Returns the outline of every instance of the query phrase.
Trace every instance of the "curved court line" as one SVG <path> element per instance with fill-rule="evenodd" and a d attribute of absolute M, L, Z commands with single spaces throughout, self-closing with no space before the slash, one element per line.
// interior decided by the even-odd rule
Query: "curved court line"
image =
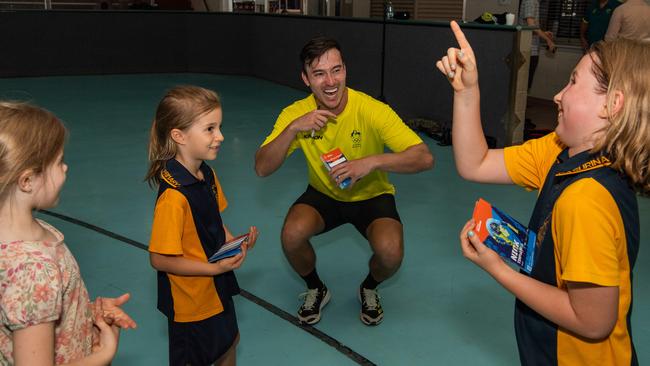
<path fill-rule="evenodd" d="M 375 366 L 377 365 L 363 356 L 357 353 L 334 338 L 319 330 L 310 325 L 304 325 L 293 315 L 258 297 L 241 288 L 241 295 L 248 300 L 301 329 L 309 333 L 338 351 L 360 365 L 367 366 Z M 83 227 L 143 250 L 148 251 L 148 247 L 144 244 L 94 225 L 62 214 L 47 210 L 38 210 L 39 212 Z"/>

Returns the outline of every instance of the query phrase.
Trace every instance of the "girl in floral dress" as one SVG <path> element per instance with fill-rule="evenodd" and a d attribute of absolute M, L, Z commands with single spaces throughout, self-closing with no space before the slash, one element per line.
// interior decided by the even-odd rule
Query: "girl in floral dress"
<path fill-rule="evenodd" d="M 28 104 L 0 101 L 0 365 L 108 365 L 117 351 L 119 328 L 134 328 L 136 323 L 118 307 L 129 299 L 127 294 L 115 299 L 99 299 L 92 304 L 75 259 L 63 241 L 63 235 L 52 226 L 33 217 L 33 210 L 55 207 L 60 191 L 66 178 L 67 165 L 63 162 L 63 148 L 67 132 L 62 123 L 50 112 Z"/>

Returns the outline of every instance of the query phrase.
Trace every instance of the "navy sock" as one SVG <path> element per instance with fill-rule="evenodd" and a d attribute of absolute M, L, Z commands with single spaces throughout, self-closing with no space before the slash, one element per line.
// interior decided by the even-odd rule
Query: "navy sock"
<path fill-rule="evenodd" d="M 313 289 L 320 288 L 324 287 L 324 285 L 317 273 L 316 269 L 313 270 L 313 271 L 308 274 L 304 276 L 301 276 L 309 289 Z"/>
<path fill-rule="evenodd" d="M 361 285 L 362 288 L 370 289 L 374 289 L 381 283 L 374 279 L 371 273 L 370 272 Z"/>

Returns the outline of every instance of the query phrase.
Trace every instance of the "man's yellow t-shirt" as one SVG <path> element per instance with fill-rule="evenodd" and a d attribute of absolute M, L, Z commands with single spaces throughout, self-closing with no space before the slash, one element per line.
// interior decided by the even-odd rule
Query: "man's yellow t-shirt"
<path fill-rule="evenodd" d="M 299 132 L 290 146 L 287 156 L 299 148 L 303 150 L 307 163 L 309 179 L 309 184 L 317 190 L 339 201 L 351 202 L 369 199 L 386 193 L 395 194 L 395 188 L 388 180 L 387 173 L 382 171 L 373 171 L 354 184 L 351 188 L 341 189 L 331 179 L 326 168 L 321 159 L 322 155 L 339 147 L 348 160 L 353 160 L 384 153 L 386 147 L 394 152 L 400 152 L 412 146 L 422 143 L 421 138 L 403 123 L 399 116 L 387 105 L 361 92 L 348 88 L 348 99 L 346 107 L 336 119 L 329 120 L 325 127 L 312 135 L 311 131 Z M 313 94 L 294 103 L 283 110 L 277 119 L 272 132 L 263 142 L 263 146 L 274 140 L 291 122 L 305 114 L 318 108 Z"/>

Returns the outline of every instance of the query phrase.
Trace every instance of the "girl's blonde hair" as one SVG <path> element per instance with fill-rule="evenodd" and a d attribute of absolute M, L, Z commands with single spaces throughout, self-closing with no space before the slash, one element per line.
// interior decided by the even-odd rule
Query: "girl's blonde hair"
<path fill-rule="evenodd" d="M 606 151 L 612 161 L 612 167 L 626 175 L 635 190 L 645 195 L 650 194 L 650 45 L 639 41 L 620 39 L 609 42 L 599 42 L 593 45 L 589 52 L 594 64 L 592 71 L 599 82 L 600 91 L 607 94 L 607 105 L 609 125 L 605 130 L 603 136 L 596 144 L 593 151 Z M 617 113 L 612 114 L 617 91 L 623 94 L 623 106 Z"/>
<path fill-rule="evenodd" d="M 165 163 L 177 154 L 177 146 L 170 136 L 173 129 L 186 130 L 201 116 L 221 107 L 220 97 L 214 92 L 207 89 L 195 86 L 177 86 L 167 92 L 158 105 L 150 134 L 150 139 L 148 153 L 150 164 L 145 180 L 152 186 L 158 186 L 161 181 L 160 172 L 165 168 Z"/>
<path fill-rule="evenodd" d="M 52 164 L 63 149 L 67 135 L 66 129 L 61 121 L 52 113 L 44 109 L 22 102 L 0 101 L 0 203 L 4 202 L 7 197 L 16 185 L 21 174 L 26 171 L 31 170 L 36 174 L 41 174 Z"/>

